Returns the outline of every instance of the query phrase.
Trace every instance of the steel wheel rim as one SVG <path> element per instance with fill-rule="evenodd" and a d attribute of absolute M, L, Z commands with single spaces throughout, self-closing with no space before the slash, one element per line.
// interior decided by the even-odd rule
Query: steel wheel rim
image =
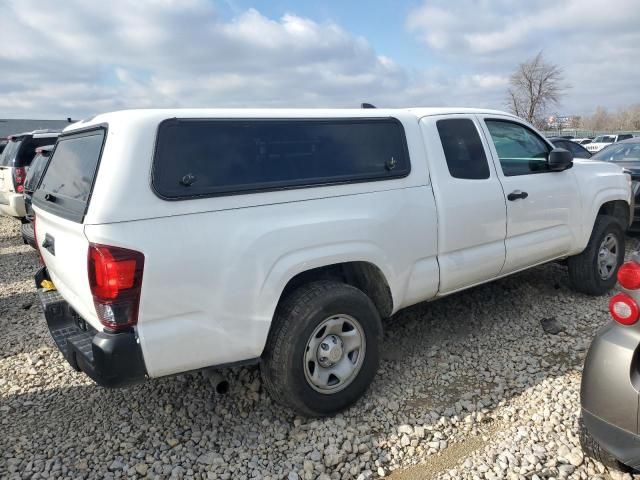
<path fill-rule="evenodd" d="M 303 367 L 307 384 L 316 391 L 323 394 L 332 394 L 342 390 L 352 383 L 361 369 L 364 360 L 366 347 L 366 339 L 363 328 L 354 317 L 344 314 L 338 314 L 325 319 L 316 327 L 307 342 L 303 360 Z"/>
<path fill-rule="evenodd" d="M 601 243 L 600 247 L 599 247 L 597 260 L 598 272 L 602 280 L 607 280 L 614 274 L 618 261 L 619 243 L 617 237 L 612 233 L 608 233 Z"/>

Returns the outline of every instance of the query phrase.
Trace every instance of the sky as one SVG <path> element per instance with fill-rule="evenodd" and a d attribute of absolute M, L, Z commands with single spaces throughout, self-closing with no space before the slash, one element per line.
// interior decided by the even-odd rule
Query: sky
<path fill-rule="evenodd" d="M 506 109 L 505 95 L 512 70 L 542 50 L 547 61 L 561 66 L 568 87 L 560 105 L 549 114 L 591 114 L 599 105 L 615 110 L 640 101 L 640 0 L 395 0 L 341 1 L 279 0 L 263 1 L 229 0 L 129 0 L 92 1 L 0 0 L 0 118 L 83 118 L 102 112 L 131 108 L 182 107 L 357 107 L 364 101 L 383 107 L 430 106 L 461 106 Z"/>

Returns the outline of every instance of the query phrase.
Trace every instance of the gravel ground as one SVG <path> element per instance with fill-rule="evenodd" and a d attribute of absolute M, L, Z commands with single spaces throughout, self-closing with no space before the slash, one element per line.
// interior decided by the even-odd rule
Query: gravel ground
<path fill-rule="evenodd" d="M 229 394 L 217 397 L 201 373 L 155 380 L 124 390 L 105 390 L 69 368 L 48 337 L 30 278 L 37 267 L 37 255 L 21 243 L 17 221 L 0 218 L 0 478 L 209 478 L 362 479 L 387 476 L 392 479 L 603 478 L 632 478 L 609 472 L 581 454 L 577 435 L 580 371 L 585 352 L 596 329 L 608 320 L 607 298 L 591 298 L 570 292 L 565 268 L 557 264 L 548 265 L 429 304 L 421 304 L 398 314 L 387 323 L 380 371 L 370 392 L 351 409 L 333 418 L 314 420 L 300 418 L 274 404 L 262 389 L 257 368 L 241 368 L 222 372 L 232 382 Z M 545 333 L 540 323 L 552 319 L 564 330 L 556 335 Z"/>

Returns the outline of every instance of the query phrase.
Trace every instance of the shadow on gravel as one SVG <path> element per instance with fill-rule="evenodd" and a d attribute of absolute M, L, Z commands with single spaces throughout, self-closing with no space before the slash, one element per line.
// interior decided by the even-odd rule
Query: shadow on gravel
<path fill-rule="evenodd" d="M 32 279 L 34 274 L 39 269 L 38 259 L 35 251 L 18 252 L 4 253 L 0 253 L 0 296 L 2 293 L 2 287 L 7 283 L 19 282 L 23 280 Z"/>
<path fill-rule="evenodd" d="M 0 296 L 0 330 L 1 334 L 0 349 L 0 359 L 20 353 L 27 353 L 47 343 L 49 335 L 35 291 L 31 292 L 11 294 L 7 296 Z"/>
<path fill-rule="evenodd" d="M 590 298 L 570 291 L 565 267 L 552 263 L 430 303 L 421 304 L 399 313 L 387 322 L 380 371 L 369 393 L 353 407 L 335 419 L 297 419 L 289 412 L 273 404 L 261 387 L 257 367 L 222 371 L 232 384 L 228 395 L 216 397 L 208 381 L 198 374 L 155 380 L 123 390 L 107 390 L 89 383 L 83 375 L 70 372 L 56 351 L 51 362 L 38 368 L 55 369 L 46 376 L 57 380 L 51 385 L 26 382 L 16 390 L 3 393 L 0 444 L 5 459 L 13 457 L 55 461 L 69 469 L 68 475 L 81 474 L 92 466 L 104 473 L 115 459 L 133 465 L 148 452 L 157 452 L 155 472 L 167 476 L 174 467 L 224 471 L 231 464 L 255 465 L 261 471 L 280 471 L 302 463 L 322 440 L 334 436 L 339 447 L 345 441 L 344 431 L 356 432 L 352 444 L 363 443 L 367 448 L 348 454 L 341 460 L 370 462 L 383 457 L 390 459 L 398 442 L 397 427 L 404 424 L 438 428 L 440 417 L 462 417 L 476 410 L 493 410 L 501 400 L 506 400 L 547 379 L 580 369 L 586 348 L 598 326 L 606 321 L 606 298 Z M 540 319 L 554 317 L 566 330 L 557 336 L 543 332 Z M 0 300 L 0 308 L 32 298 L 27 294 Z M 418 442 L 423 462 L 432 452 L 427 445 L 429 436 Z M 328 473 L 340 467 L 324 457 Z M 395 460 L 405 464 L 416 462 L 401 456 Z M 27 468 L 27 461 L 17 461 L 19 471 Z M 3 318 L 0 329 L 12 328 Z M 340 419 L 347 427 L 334 428 Z M 43 434 L 55 442 L 42 442 Z M 253 460 L 242 452 L 252 452 Z"/>

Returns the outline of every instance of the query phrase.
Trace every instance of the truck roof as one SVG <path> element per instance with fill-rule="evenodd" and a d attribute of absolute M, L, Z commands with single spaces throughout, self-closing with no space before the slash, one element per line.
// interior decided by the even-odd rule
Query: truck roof
<path fill-rule="evenodd" d="M 221 108 L 181 108 L 159 109 L 139 109 L 123 110 L 105 113 L 77 122 L 65 128 L 64 132 L 70 132 L 96 125 L 120 121 L 160 122 L 165 119 L 176 118 L 290 118 L 368 118 L 411 115 L 419 119 L 426 116 L 450 114 L 489 114 L 516 117 L 509 113 L 496 110 L 476 108 L 450 107 L 413 107 L 411 108 L 364 108 L 342 109 L 306 108 L 235 108 L 231 109 Z"/>

